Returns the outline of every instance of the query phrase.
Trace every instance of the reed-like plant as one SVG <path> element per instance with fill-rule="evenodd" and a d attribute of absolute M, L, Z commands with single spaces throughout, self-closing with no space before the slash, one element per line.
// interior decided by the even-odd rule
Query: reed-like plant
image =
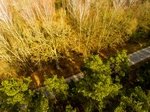
<path fill-rule="evenodd" d="M 36 66 L 43 62 L 47 63 L 48 61 L 55 60 L 62 56 L 70 56 L 71 52 L 79 53 L 86 57 L 91 53 L 98 52 L 102 49 L 110 47 L 114 48 L 118 45 L 124 44 L 129 38 L 135 30 L 137 25 L 136 22 L 137 22 L 133 12 L 131 11 L 132 5 L 125 8 L 123 7 L 115 8 L 118 7 L 113 5 L 114 1 L 110 0 L 37 0 L 39 1 L 31 0 L 1 0 L 0 3 L 0 56 L 0 60 L 4 61 L 8 63 L 13 67 L 18 70 L 23 67 L 29 66 L 28 68 L 32 69 L 32 66 Z"/>

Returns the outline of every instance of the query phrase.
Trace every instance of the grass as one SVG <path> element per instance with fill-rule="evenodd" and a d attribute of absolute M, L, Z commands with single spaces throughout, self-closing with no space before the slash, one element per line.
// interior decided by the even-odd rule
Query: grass
<path fill-rule="evenodd" d="M 0 19 L 0 60 L 4 61 L 8 67 L 15 70 L 17 75 L 23 68 L 25 72 L 26 71 L 34 72 L 36 68 L 41 69 L 44 63 L 44 65 L 51 63 L 54 59 L 56 61 L 56 65 L 59 64 L 58 60 L 65 58 L 73 60 L 71 66 L 75 66 L 74 61 L 74 55 L 80 55 L 84 58 L 94 53 L 99 53 L 100 50 L 110 48 L 115 48 L 118 46 L 125 44 L 125 42 L 131 38 L 141 24 L 142 18 L 147 21 L 142 28 L 148 27 L 149 22 L 148 21 L 149 16 L 142 15 L 144 8 L 137 14 L 134 12 L 140 9 L 136 8 L 138 7 L 142 8 L 144 5 L 148 11 L 149 7 L 149 1 L 144 4 L 133 2 L 126 5 L 126 3 L 113 2 L 109 0 L 89 0 L 85 1 L 81 0 L 44 0 L 36 1 L 30 0 L 26 0 L 22 1 L 18 0 L 15 2 L 7 0 L 1 0 L 0 12 L 5 16 Z M 4 67 L 8 73 L 9 70 Z M 146 32 L 150 31 L 148 29 Z"/>

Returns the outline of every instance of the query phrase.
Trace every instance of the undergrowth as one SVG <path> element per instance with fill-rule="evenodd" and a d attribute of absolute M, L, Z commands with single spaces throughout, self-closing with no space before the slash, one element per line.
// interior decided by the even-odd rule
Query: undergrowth
<path fill-rule="evenodd" d="M 26 78 L 9 78 L 5 80 L 1 81 L 0 88 L 0 111 L 3 112 L 7 111 L 8 112 L 96 112 L 104 112 L 108 111 L 117 112 L 149 112 L 150 108 L 150 96 L 149 85 L 150 81 L 146 80 L 150 74 L 149 69 L 149 63 L 143 66 L 145 69 L 141 67 L 138 72 L 136 72 L 137 77 L 134 79 L 135 83 L 131 83 L 129 77 L 131 75 L 129 72 L 127 54 L 123 51 L 122 53 L 118 53 L 115 57 L 111 57 L 108 61 L 103 61 L 98 55 L 93 55 L 86 59 L 83 67 L 82 72 L 84 72 L 85 76 L 84 78 L 78 81 L 72 81 L 69 83 L 66 82 L 64 78 L 58 78 L 56 75 L 50 78 L 46 78 L 42 86 L 37 88 L 32 88 L 32 81 L 30 77 Z"/>

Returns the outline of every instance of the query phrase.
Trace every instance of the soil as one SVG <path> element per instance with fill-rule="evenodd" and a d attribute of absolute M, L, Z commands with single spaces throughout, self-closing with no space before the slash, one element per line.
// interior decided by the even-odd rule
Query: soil
<path fill-rule="evenodd" d="M 79 69 L 83 66 L 84 62 L 84 59 L 82 55 L 75 52 L 73 52 L 72 55 L 73 56 L 61 58 L 59 60 L 55 61 L 52 62 L 46 65 L 43 65 L 43 66 L 40 70 L 38 69 L 33 72 L 28 73 L 26 74 L 30 75 L 33 81 L 37 83 L 34 85 L 42 85 L 38 83 L 43 83 L 44 75 L 49 76 L 47 77 L 52 77 L 53 75 L 57 75 L 57 77 L 62 77 L 67 78 L 72 76 L 73 75 L 77 74 L 81 72 L 81 69 Z M 113 55 L 118 51 L 120 51 L 124 49 L 128 51 L 129 54 L 134 52 L 145 47 L 150 45 L 150 40 L 148 39 L 143 39 L 138 42 L 134 41 L 128 41 L 126 45 L 117 47 L 116 49 L 104 49 L 100 51 L 99 55 L 102 59 L 106 59 L 112 55 Z M 37 76 L 39 79 L 40 80 L 37 80 Z M 35 74 L 36 76 L 34 76 Z"/>
<path fill-rule="evenodd" d="M 107 58 L 113 55 L 119 51 L 124 50 L 126 50 L 128 55 L 129 54 L 130 54 L 137 51 L 138 50 L 139 50 L 148 46 L 150 46 L 150 39 L 149 38 L 145 38 L 137 41 L 130 40 L 127 42 L 126 43 L 126 44 L 122 46 L 118 46 L 117 48 L 111 49 L 112 48 L 108 49 L 104 49 L 100 51 L 100 54 L 99 52 L 100 57 L 105 58 Z"/>
<path fill-rule="evenodd" d="M 47 64 L 42 63 L 44 64 L 42 66 L 39 70 L 39 68 L 37 68 L 33 71 L 21 71 L 20 73 L 24 72 L 23 76 L 29 76 L 31 77 L 33 82 L 31 83 L 34 84 L 33 88 L 36 87 L 42 86 L 43 83 L 45 78 L 47 77 L 51 77 L 55 75 L 57 75 L 58 78 L 64 77 L 65 78 L 71 77 L 73 75 L 80 73 L 81 71 L 80 69 L 83 64 L 83 60 L 84 60 L 81 54 L 73 53 L 74 54 L 70 57 L 65 57 L 65 56 L 56 61 L 57 60 L 54 60 L 51 62 Z"/>

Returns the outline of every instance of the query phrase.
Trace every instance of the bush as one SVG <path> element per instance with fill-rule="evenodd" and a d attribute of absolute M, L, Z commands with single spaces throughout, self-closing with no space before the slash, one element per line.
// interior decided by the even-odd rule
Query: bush
<path fill-rule="evenodd" d="M 149 103 L 150 99 L 150 91 L 147 92 L 149 93 L 144 92 L 141 88 L 142 87 L 136 87 L 133 89 L 129 91 L 131 92 L 127 95 L 129 96 L 127 96 L 123 94 L 121 98 L 119 106 L 115 109 L 115 112 L 123 112 L 127 111 L 132 112 L 132 111 L 139 112 L 148 112 L 150 109 L 150 101 Z"/>
<path fill-rule="evenodd" d="M 53 109 L 53 107 L 57 100 L 64 100 L 66 95 L 67 88 L 68 88 L 64 81 L 64 79 L 57 79 L 57 77 L 53 77 L 55 78 L 50 78 L 45 80 L 44 87 L 42 87 L 38 89 L 31 89 L 30 86 L 31 82 L 30 78 L 16 79 L 10 79 L 2 81 L 0 88 L 0 92 L 1 96 L 0 97 L 0 110 L 3 111 L 20 111 L 22 112 L 27 111 L 46 112 L 49 110 Z"/>
<path fill-rule="evenodd" d="M 77 84 L 77 89 L 78 93 L 83 94 L 83 96 L 89 99 L 97 102 L 97 108 L 100 112 L 104 107 L 105 109 L 105 103 L 106 103 L 108 98 L 111 97 L 112 97 L 118 93 L 119 89 L 121 89 L 122 86 L 118 83 L 113 83 L 113 81 L 111 77 L 111 69 L 109 64 L 107 62 L 106 64 L 102 62 L 98 56 L 92 56 L 87 62 L 85 66 L 88 70 L 87 75 L 83 80 L 79 81 L 79 84 Z M 94 101 L 93 103 L 90 104 L 94 104 Z M 93 111 L 92 109 L 91 111 Z"/>
<path fill-rule="evenodd" d="M 27 107 L 28 107 L 30 100 L 31 102 L 31 98 L 32 92 L 29 90 L 28 89 L 29 85 L 31 81 L 29 78 L 24 78 L 23 80 L 21 79 L 14 79 L 13 78 L 6 80 L 2 81 L 0 89 L 1 96 L 0 97 L 1 101 L 0 102 L 1 111 L 11 111 L 16 110 L 17 112 L 17 109 L 21 110 Z"/>
<path fill-rule="evenodd" d="M 102 61 L 98 55 L 93 55 L 85 60 L 85 64 L 83 68 L 83 72 L 85 73 L 85 77 L 77 82 L 73 81 L 67 84 L 63 78 L 59 78 L 59 79 L 55 76 L 51 78 L 46 78 L 42 86 L 37 88 L 32 88 L 32 82 L 30 78 L 12 78 L 2 81 L 0 87 L 0 111 L 16 112 L 17 111 L 22 112 L 26 111 L 43 112 L 50 112 L 48 111 L 56 112 L 54 111 L 61 112 L 91 112 L 95 111 L 99 112 L 108 111 L 123 112 L 127 111 L 144 112 L 148 112 L 150 109 L 150 93 L 149 88 L 146 87 L 145 84 L 149 84 L 149 81 L 144 78 L 149 76 L 147 74 L 147 69 L 143 70 L 144 75 L 137 75 L 138 83 L 131 85 L 129 79 L 123 80 L 129 75 L 128 68 L 128 60 L 125 51 L 120 53 L 106 61 Z M 138 73 L 142 74 L 140 71 Z"/>

